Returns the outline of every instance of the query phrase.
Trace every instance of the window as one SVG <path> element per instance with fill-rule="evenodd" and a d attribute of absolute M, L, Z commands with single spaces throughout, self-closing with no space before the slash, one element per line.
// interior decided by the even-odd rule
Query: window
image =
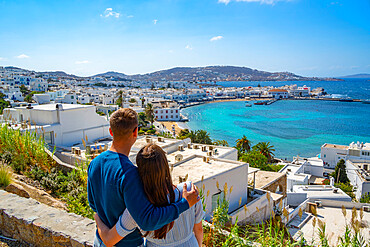
<path fill-rule="evenodd" d="M 178 113 L 178 110 L 176 110 L 176 113 Z"/>
<path fill-rule="evenodd" d="M 217 201 L 219 201 L 221 203 L 224 199 L 225 195 L 224 197 L 224 193 L 225 192 L 221 191 L 217 193 L 212 195 L 212 213 L 217 207 Z"/>
<path fill-rule="evenodd" d="M 54 131 L 50 131 L 52 132 L 45 132 L 43 135 L 43 137 L 46 143 L 50 145 L 54 144 Z"/>
<path fill-rule="evenodd" d="M 173 113 L 173 110 L 171 110 L 171 113 Z"/>
<path fill-rule="evenodd" d="M 166 110 L 166 113 L 168 113 L 168 110 Z"/>
<path fill-rule="evenodd" d="M 71 99 L 74 99 L 74 96 L 71 96 Z"/>
<path fill-rule="evenodd" d="M 324 158 L 326 158 L 326 154 L 324 154 Z"/>

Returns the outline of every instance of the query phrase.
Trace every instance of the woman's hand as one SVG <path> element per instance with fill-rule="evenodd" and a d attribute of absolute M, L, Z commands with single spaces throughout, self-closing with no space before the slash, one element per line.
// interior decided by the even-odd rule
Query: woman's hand
<path fill-rule="evenodd" d="M 96 212 L 94 215 L 94 217 L 97 227 L 99 235 L 103 242 L 106 246 L 107 247 L 112 247 L 116 242 L 114 243 L 113 244 L 110 238 L 110 231 L 111 229 L 106 226 L 100 218 Z M 116 227 L 112 228 L 115 229 L 115 228 Z"/>

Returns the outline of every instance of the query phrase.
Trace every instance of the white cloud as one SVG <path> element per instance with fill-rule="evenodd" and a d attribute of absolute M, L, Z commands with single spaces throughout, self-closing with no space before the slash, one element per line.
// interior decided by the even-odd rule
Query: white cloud
<path fill-rule="evenodd" d="M 131 15 L 129 15 L 125 17 L 129 18 L 133 18 L 135 16 Z"/>
<path fill-rule="evenodd" d="M 158 21 L 159 20 L 154 19 L 156 20 L 153 20 L 153 24 L 156 25 Z"/>
<path fill-rule="evenodd" d="M 0 61 L 5 61 L 6 59 L 2 57 L 0 57 Z"/>
<path fill-rule="evenodd" d="M 254 2 L 262 4 L 268 4 L 272 5 L 278 2 L 283 1 L 293 1 L 291 0 L 218 0 L 218 3 L 222 3 L 226 5 L 230 3 L 231 1 L 240 2 Z"/>
<path fill-rule="evenodd" d="M 106 18 L 107 18 L 111 16 L 117 18 L 118 18 L 122 15 L 118 12 L 113 11 L 113 9 L 111 8 L 107 8 L 104 12 L 104 13 L 99 16 Z"/>
<path fill-rule="evenodd" d="M 172 53 L 173 53 L 173 50 L 170 50 L 167 52 Z"/>
<path fill-rule="evenodd" d="M 29 58 L 29 56 L 24 54 L 20 54 L 22 55 L 16 56 L 16 58 L 21 59 L 25 59 Z"/>
<path fill-rule="evenodd" d="M 75 64 L 86 64 L 91 63 L 87 60 L 82 60 L 84 61 L 76 61 Z"/>
<path fill-rule="evenodd" d="M 193 49 L 190 45 L 186 45 L 185 49 L 192 50 Z"/>
<path fill-rule="evenodd" d="M 214 36 L 216 37 L 212 37 L 210 40 L 211 42 L 215 41 L 220 40 L 224 37 L 222 36 Z"/>

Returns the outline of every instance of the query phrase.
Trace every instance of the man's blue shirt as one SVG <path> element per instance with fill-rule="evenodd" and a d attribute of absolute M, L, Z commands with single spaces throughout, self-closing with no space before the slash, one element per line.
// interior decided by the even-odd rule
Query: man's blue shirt
<path fill-rule="evenodd" d="M 88 168 L 88 199 L 91 207 L 99 216 L 106 225 L 111 228 L 116 224 L 120 216 L 127 207 L 132 216 L 142 230 L 147 231 L 156 230 L 178 218 L 179 215 L 190 207 L 185 199 L 165 207 L 154 207 L 148 200 L 144 192 L 141 180 L 138 174 L 137 169 L 125 155 L 110 151 L 106 151 L 101 154 L 92 161 Z M 143 244 L 143 239 L 138 229 L 127 236 L 114 246 L 137 246 Z"/>

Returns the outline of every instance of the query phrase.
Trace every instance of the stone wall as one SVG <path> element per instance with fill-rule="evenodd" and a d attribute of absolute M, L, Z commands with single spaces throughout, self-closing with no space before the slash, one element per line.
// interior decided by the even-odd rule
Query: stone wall
<path fill-rule="evenodd" d="M 0 190 L 0 228 L 3 235 L 29 243 L 36 246 L 71 246 L 76 247 L 89 246 L 93 246 L 93 241 L 95 233 L 95 221 L 58 209 L 43 204 L 31 198 L 25 198 Z"/>
<path fill-rule="evenodd" d="M 283 196 L 286 197 L 287 187 L 287 177 L 285 173 L 284 175 L 280 177 L 276 180 L 271 183 L 260 188 L 261 189 L 275 193 L 278 191 L 280 191 Z"/>

